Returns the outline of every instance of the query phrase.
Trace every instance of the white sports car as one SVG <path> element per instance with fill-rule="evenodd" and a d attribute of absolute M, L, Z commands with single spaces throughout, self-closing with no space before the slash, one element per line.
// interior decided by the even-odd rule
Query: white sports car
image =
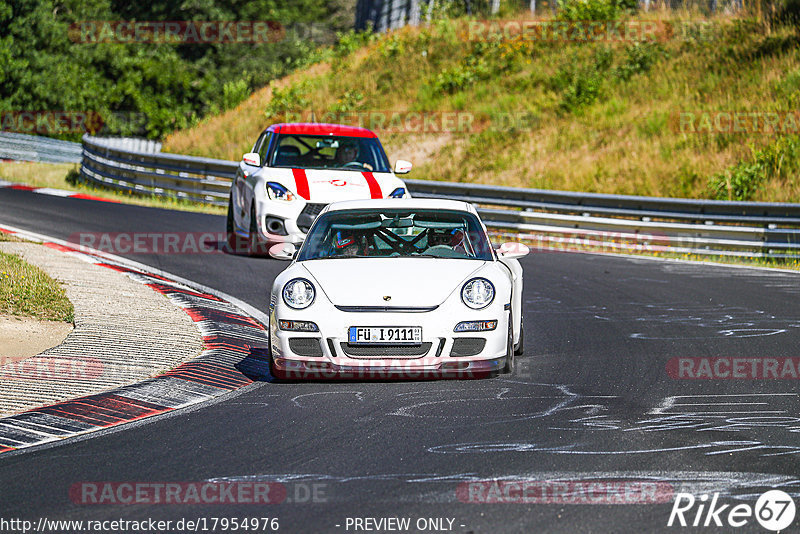
<path fill-rule="evenodd" d="M 327 206 L 317 218 L 298 252 L 292 244 L 273 245 L 269 254 L 276 258 L 293 259 L 291 265 L 276 278 L 270 293 L 270 368 L 273 376 L 280 379 L 327 378 L 396 378 L 469 377 L 514 371 L 514 355 L 523 353 L 522 288 L 522 269 L 517 259 L 528 253 L 526 246 L 508 243 L 494 251 L 485 228 L 473 206 L 462 202 L 428 199 L 400 199 L 339 202 Z"/>
<path fill-rule="evenodd" d="M 256 255 L 265 254 L 270 246 L 279 243 L 301 243 L 315 218 L 326 205 L 334 201 L 364 199 L 404 198 L 409 196 L 405 183 L 394 175 L 408 173 L 412 166 L 408 161 L 398 160 L 393 171 L 377 137 L 370 129 L 318 123 L 273 124 L 259 136 L 250 153 L 244 154 L 232 184 L 227 217 L 227 238 L 230 249 Z"/>

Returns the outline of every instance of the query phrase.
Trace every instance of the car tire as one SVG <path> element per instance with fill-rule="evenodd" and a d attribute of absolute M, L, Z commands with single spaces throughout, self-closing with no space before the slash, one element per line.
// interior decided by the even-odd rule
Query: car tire
<path fill-rule="evenodd" d="M 249 235 L 247 245 L 247 252 L 249 256 L 260 256 L 264 255 L 263 245 L 259 245 L 255 206 L 251 204 L 250 216 Z"/>
<path fill-rule="evenodd" d="M 516 356 L 520 356 L 524 354 L 524 317 L 525 316 L 521 317 L 520 326 L 519 342 L 515 348 L 514 352 Z"/>
<path fill-rule="evenodd" d="M 240 254 L 244 249 L 242 239 L 235 231 L 234 227 L 235 225 L 233 211 L 233 199 L 231 195 L 229 199 L 226 222 L 226 239 L 228 251 L 233 254 Z"/>
<path fill-rule="evenodd" d="M 505 365 L 500 373 L 508 375 L 513 375 L 515 368 L 515 352 L 513 342 L 513 334 L 511 322 L 511 314 L 509 314 L 509 323 L 507 345 L 507 351 Z"/>

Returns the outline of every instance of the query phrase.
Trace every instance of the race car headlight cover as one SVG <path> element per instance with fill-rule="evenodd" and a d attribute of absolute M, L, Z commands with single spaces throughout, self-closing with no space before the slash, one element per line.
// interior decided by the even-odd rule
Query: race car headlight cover
<path fill-rule="evenodd" d="M 463 302 L 469 307 L 473 309 L 481 309 L 486 307 L 491 304 L 494 299 L 495 293 L 495 289 L 492 283 L 488 280 L 484 278 L 473 278 L 462 286 L 461 297 Z"/>
<path fill-rule="evenodd" d="M 315 288 L 308 280 L 301 278 L 295 278 L 285 284 L 282 293 L 284 302 L 290 307 L 294 309 L 304 309 L 311 305 L 315 298 Z"/>
<path fill-rule="evenodd" d="M 266 187 L 268 195 L 271 200 L 276 200 L 288 202 L 295 200 L 295 195 L 285 187 L 279 183 L 273 182 L 267 182 Z"/>

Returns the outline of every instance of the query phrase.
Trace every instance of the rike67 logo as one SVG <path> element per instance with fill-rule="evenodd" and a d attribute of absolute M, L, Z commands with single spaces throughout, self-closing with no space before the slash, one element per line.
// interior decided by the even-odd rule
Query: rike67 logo
<path fill-rule="evenodd" d="M 717 526 L 742 527 L 751 522 L 753 518 L 764 528 L 771 531 L 782 531 L 788 528 L 794 521 L 796 511 L 794 502 L 790 495 L 780 490 L 770 490 L 759 496 L 754 506 L 747 504 L 738 504 L 734 506 L 718 503 L 719 493 L 714 493 L 709 503 L 709 495 L 704 494 L 697 498 L 693 494 L 683 493 L 677 493 L 667 525 L 702 527 Z"/>

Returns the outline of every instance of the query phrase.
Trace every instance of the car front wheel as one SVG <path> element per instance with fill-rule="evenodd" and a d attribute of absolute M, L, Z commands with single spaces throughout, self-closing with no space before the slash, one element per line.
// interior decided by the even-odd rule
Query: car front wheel
<path fill-rule="evenodd" d="M 226 240 L 229 252 L 236 254 L 243 252 L 244 248 L 243 238 L 242 238 L 236 233 L 234 227 L 233 202 L 232 195 L 229 199 L 229 202 L 226 221 Z"/>
<path fill-rule="evenodd" d="M 265 254 L 265 245 L 260 244 L 258 240 L 258 233 L 255 206 L 252 204 L 250 212 L 250 222 L 248 244 L 247 253 L 251 256 L 261 256 Z"/>
<path fill-rule="evenodd" d="M 522 355 L 524 352 L 524 317 L 521 317 L 520 325 L 519 342 L 515 348 L 515 355 L 518 356 Z"/>
<path fill-rule="evenodd" d="M 515 353 L 513 341 L 513 333 L 511 323 L 511 317 L 509 314 L 508 340 L 507 338 L 507 351 L 505 365 L 502 370 L 502 374 L 513 375 L 515 368 Z"/>

